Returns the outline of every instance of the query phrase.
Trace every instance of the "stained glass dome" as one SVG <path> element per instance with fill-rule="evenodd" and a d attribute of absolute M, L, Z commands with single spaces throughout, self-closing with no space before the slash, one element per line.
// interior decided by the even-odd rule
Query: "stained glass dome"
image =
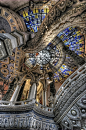
<path fill-rule="evenodd" d="M 66 57 L 64 62 L 60 68 L 58 69 L 59 70 L 54 73 L 54 78 L 55 82 L 62 81 L 73 73 L 77 68 L 77 67 L 73 59 L 67 54 L 66 53 Z"/>

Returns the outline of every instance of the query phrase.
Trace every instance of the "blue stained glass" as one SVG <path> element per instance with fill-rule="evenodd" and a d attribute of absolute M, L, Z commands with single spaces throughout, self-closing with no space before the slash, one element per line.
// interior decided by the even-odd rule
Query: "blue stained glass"
<path fill-rule="evenodd" d="M 42 8 L 41 12 L 44 13 L 44 10 Z"/>
<path fill-rule="evenodd" d="M 42 15 L 42 19 L 43 21 L 46 15 Z"/>
<path fill-rule="evenodd" d="M 38 9 L 38 12 L 41 13 L 41 11 L 42 10 Z"/>
<path fill-rule="evenodd" d="M 30 26 L 31 25 L 27 24 L 27 28 L 30 28 Z"/>
<path fill-rule="evenodd" d="M 31 11 L 30 9 L 28 13 L 30 14 L 28 15 L 30 15 L 34 14 L 33 13 L 32 9 Z"/>
<path fill-rule="evenodd" d="M 83 52 L 83 50 L 82 46 L 86 44 L 83 44 L 84 40 L 81 40 L 81 37 L 83 39 L 79 29 L 76 27 L 69 27 L 67 28 L 61 32 L 57 35 L 60 39 L 61 38 L 65 45 L 69 47 L 70 50 L 75 51 L 75 54 L 76 52 L 79 56 L 83 56 L 79 53 L 82 52 Z M 80 49 L 81 46 L 82 49 Z M 82 41 L 79 41 L 80 40 Z"/>
<path fill-rule="evenodd" d="M 24 21 L 28 30 L 33 31 L 33 32 L 37 32 L 38 31 L 38 26 L 40 26 L 46 15 L 46 10 L 49 10 L 49 9 L 39 9 L 39 8 L 31 10 L 29 7 L 24 8 L 18 12 L 20 15 L 24 19 Z M 27 26 L 27 21 L 30 26 Z M 36 29 L 34 29 L 36 25 Z M 35 25 L 33 26 L 33 25 Z M 29 19 L 29 20 L 28 19 Z M 29 21 L 29 22 L 28 21 Z"/>
<path fill-rule="evenodd" d="M 58 62 L 53 65 L 56 66 Z"/>
<path fill-rule="evenodd" d="M 20 14 L 20 15 L 23 19 L 23 15 Z"/>
<path fill-rule="evenodd" d="M 28 15 L 30 15 L 30 12 L 28 10 Z"/>
<path fill-rule="evenodd" d="M 37 27 L 33 27 L 35 33 L 36 32 L 38 31 L 37 28 Z"/>

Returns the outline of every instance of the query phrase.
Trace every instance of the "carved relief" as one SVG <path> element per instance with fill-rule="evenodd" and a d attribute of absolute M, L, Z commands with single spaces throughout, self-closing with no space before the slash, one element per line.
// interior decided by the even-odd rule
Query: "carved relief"
<path fill-rule="evenodd" d="M 84 103 L 83 105 L 82 101 L 85 99 L 86 95 L 86 90 L 84 93 L 84 96 L 81 97 L 70 110 L 67 114 L 62 121 L 62 123 L 61 124 L 65 126 L 66 129 L 68 127 L 64 125 L 66 124 L 63 123 L 64 120 L 67 121 L 65 119 L 67 116 L 68 120 L 68 123 L 69 121 L 71 125 L 72 123 L 71 127 L 72 125 L 73 127 L 74 128 L 70 127 L 72 129 L 76 128 L 77 129 L 85 129 L 86 127 L 85 122 L 86 118 L 85 113 L 86 115 L 86 110 L 85 112 L 86 107 Z"/>
<path fill-rule="evenodd" d="M 8 114 L 6 115 L 1 115 L 0 118 L 0 127 L 3 128 L 3 127 L 8 128 L 15 128 L 13 127 L 18 128 L 29 128 L 38 129 L 43 130 L 41 129 L 46 130 L 57 130 L 58 129 L 53 120 L 49 119 L 48 118 L 48 122 L 44 116 L 42 117 L 35 115 L 33 115 L 35 114 L 30 112 L 26 114 L 16 114 L 18 115 L 14 114 L 12 116 Z M 40 119 L 41 117 L 41 121 Z"/>
<path fill-rule="evenodd" d="M 1 7 L 0 8 L 0 31 L 4 33 L 5 31 L 5 33 L 9 33 L 17 29 L 18 30 L 22 31 L 26 31 L 26 28 L 22 19 L 20 18 L 22 17 L 20 17 L 15 13 L 9 9 L 8 9 Z"/>

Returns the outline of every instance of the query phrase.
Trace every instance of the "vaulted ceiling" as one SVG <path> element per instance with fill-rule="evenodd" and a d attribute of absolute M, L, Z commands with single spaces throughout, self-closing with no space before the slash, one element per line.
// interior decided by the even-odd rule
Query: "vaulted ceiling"
<path fill-rule="evenodd" d="M 45 43 L 44 48 L 40 49 L 40 51 L 38 50 L 37 50 L 38 52 L 32 54 L 32 55 L 29 53 L 27 53 L 25 65 L 29 68 L 36 67 L 34 66 L 39 65 L 41 71 L 43 68 L 42 64 L 43 65 L 48 64 L 49 61 L 49 65 L 46 68 L 47 72 L 51 70 L 53 70 L 54 74 L 53 76 L 55 81 L 63 83 L 65 79 L 75 71 L 78 67 L 76 60 L 76 58 L 70 56 L 69 54 L 73 51 L 73 54 L 76 54 L 75 53 L 80 57 L 84 58 L 85 46 L 85 39 L 83 34 L 82 33 L 80 28 L 75 24 L 75 25 L 77 26 L 72 26 L 72 22 L 75 18 L 78 19 L 79 17 L 78 18 L 73 16 L 69 17 L 69 20 L 72 20 L 67 24 L 61 28 L 59 27 L 61 26 L 68 21 L 66 21 L 66 16 L 63 15 L 62 17 L 63 21 L 59 21 L 54 24 L 52 22 L 52 28 L 45 28 L 46 32 L 43 37 L 42 35 L 43 40 L 40 40 L 42 43 L 44 39 L 45 41 Z M 21 16 L 25 23 L 27 28 L 27 31 L 36 33 L 39 30 L 40 33 L 42 33 L 39 28 L 42 22 L 42 21 L 46 23 L 48 22 L 43 21 L 45 17 L 48 13 L 55 2 L 58 2 L 54 0 L 42 0 L 44 1 L 38 0 L 32 0 L 35 6 L 36 5 L 35 8 L 31 6 L 30 0 L 23 0 L 25 1 L 19 0 L 15 0 L 17 1 L 11 0 L 7 0 L 9 1 L 4 0 L 0 0 L 1 5 L 4 6 L 8 7 L 13 10 L 15 11 Z M 8 76 L 3 78 L 8 79 L 9 79 L 10 75 L 10 71 L 9 69 L 9 74 L 6 75 Z M 63 51 L 63 46 L 69 47 L 65 49 L 65 54 Z M 58 46 L 60 45 L 58 41 L 60 41 L 57 39 L 60 39 L 62 46 Z M 57 24 L 57 26 L 54 30 L 54 25 Z M 49 4 L 45 4 L 48 2 L 49 2 Z M 50 32 L 50 35 L 47 34 Z M 68 52 L 68 48 L 69 50 L 70 52 Z M 39 4 L 36 4 L 37 2 Z M 83 14 L 82 17 L 84 17 Z M 48 30 L 51 29 L 51 31 Z M 31 42 L 30 46 L 32 44 Z M 42 49 L 44 51 L 41 51 Z M 2 65 L 0 66 L 1 68 L 2 66 Z M 39 6 L 42 5 L 44 6 Z M 62 7 L 64 10 L 63 6 Z M 77 19 L 75 22 L 76 23 Z M 62 28 L 64 27 L 64 29 Z M 47 45 L 46 43 L 47 41 Z M 9 68 L 8 66 L 7 68 Z M 48 6 L 45 6 L 46 5 Z M 51 33 L 52 32 L 54 33 Z M 34 63 L 36 64 L 33 64 Z"/>

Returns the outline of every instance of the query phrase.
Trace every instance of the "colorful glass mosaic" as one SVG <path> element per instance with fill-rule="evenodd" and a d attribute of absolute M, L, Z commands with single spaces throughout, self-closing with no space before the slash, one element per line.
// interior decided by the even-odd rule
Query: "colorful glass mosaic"
<path fill-rule="evenodd" d="M 70 68 L 65 64 L 63 64 L 58 71 L 54 73 L 54 80 L 56 81 L 60 81 L 64 78 L 66 78 L 71 74 L 72 74 L 74 70 L 71 68 Z"/>
<path fill-rule="evenodd" d="M 49 8 L 39 9 L 40 8 L 35 8 L 32 10 L 28 7 L 24 8 L 22 10 L 18 11 L 18 12 L 23 19 L 25 23 L 28 30 L 28 31 L 37 32 L 39 27 L 47 14 L 49 12 Z"/>
<path fill-rule="evenodd" d="M 59 70 L 54 73 L 54 78 L 55 82 L 61 81 L 62 79 L 66 78 L 72 74 L 77 68 L 77 66 L 75 64 L 74 60 L 67 54 L 66 53 L 66 57 L 64 62 L 60 68 L 59 69 Z"/>
<path fill-rule="evenodd" d="M 62 76 L 57 72 L 54 73 L 54 78 L 55 82 L 61 81 L 62 80 Z"/>
<path fill-rule="evenodd" d="M 84 53 L 85 44 L 84 39 L 84 37 L 81 33 L 80 29 L 77 27 L 69 27 L 67 28 L 61 32 L 57 35 L 64 43 L 68 48 L 69 46 L 69 49 L 73 51 L 79 55 L 79 56 L 83 57 Z"/>
<path fill-rule="evenodd" d="M 58 71 L 64 76 L 62 77 L 66 77 L 70 75 L 73 71 L 73 69 L 69 68 L 68 68 L 66 64 L 63 64 Z"/>

